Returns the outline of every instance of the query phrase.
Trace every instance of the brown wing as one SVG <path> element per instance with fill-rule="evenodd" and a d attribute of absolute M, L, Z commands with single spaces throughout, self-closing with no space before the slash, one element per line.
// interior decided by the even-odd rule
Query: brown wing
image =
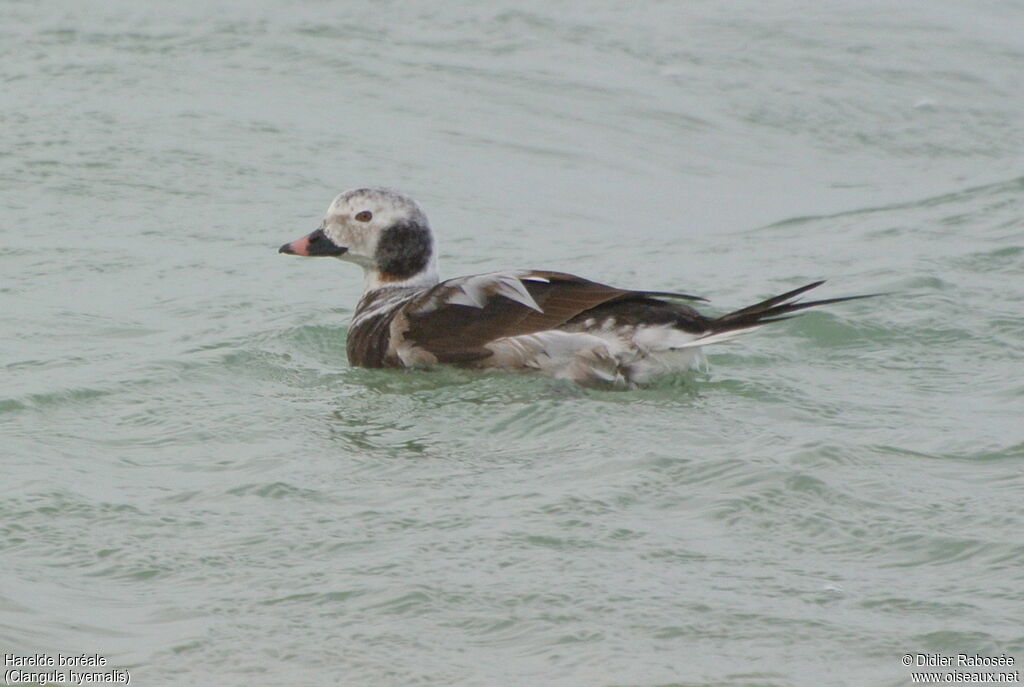
<path fill-rule="evenodd" d="M 587 310 L 612 301 L 648 296 L 647 292 L 625 290 L 594 282 L 570 274 L 545 271 L 515 271 L 476 275 L 449 280 L 439 284 L 404 308 L 404 326 L 402 332 L 392 332 L 406 342 L 429 352 L 440 362 L 467 362 L 484 358 L 492 354 L 483 346 L 497 339 L 555 329 Z M 693 299 L 697 297 L 659 292 L 659 296 Z"/>

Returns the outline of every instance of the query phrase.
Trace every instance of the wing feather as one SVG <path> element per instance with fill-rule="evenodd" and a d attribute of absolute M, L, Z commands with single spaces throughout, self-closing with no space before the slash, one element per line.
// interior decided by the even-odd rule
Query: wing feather
<path fill-rule="evenodd" d="M 594 282 L 566 273 L 542 271 L 516 271 L 475 275 L 442 282 L 406 306 L 402 331 L 392 333 L 400 340 L 431 353 L 441 362 L 457 362 L 481 358 L 490 354 L 485 345 L 498 339 L 556 329 L 586 310 L 611 301 L 644 296 L 645 292 L 630 291 Z M 695 298 L 680 293 L 673 297 Z"/>

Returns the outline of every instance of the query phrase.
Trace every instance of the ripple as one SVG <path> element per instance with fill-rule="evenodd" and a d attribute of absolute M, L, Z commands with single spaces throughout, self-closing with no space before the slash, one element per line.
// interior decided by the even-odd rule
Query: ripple
<path fill-rule="evenodd" d="M 131 668 L 139 684 L 292 684 L 444 685 L 678 685 L 905 684 L 894 650 L 1020 655 L 1022 593 L 1020 375 L 1022 200 L 1018 11 L 1005 2 L 926 13 L 852 4 L 784 15 L 749 3 L 742 11 L 708 3 L 591 4 L 584 10 L 542 5 L 259 3 L 242 16 L 214 3 L 174 3 L 155 13 L 118 0 L 6 4 L 0 76 L 13 107 L 0 110 L 4 227 L 9 227 L 0 292 L 7 320 L 0 404 L 5 497 L 0 503 L 0 644 L 50 653 L 90 647 Z M 345 358 L 346 322 L 360 290 L 359 272 L 330 261 L 279 261 L 273 248 L 317 223 L 322 204 L 341 187 L 364 182 L 398 185 L 422 200 L 442 238 L 442 267 L 450 276 L 520 265 L 566 269 L 610 282 L 703 292 L 736 306 L 828 276 L 827 296 L 886 291 L 885 297 L 823 309 L 709 351 L 710 367 L 631 391 L 592 390 L 529 375 L 351 369 Z"/>
<path fill-rule="evenodd" d="M 275 482 L 267 484 L 247 484 L 230 489 L 226 493 L 233 496 L 247 496 L 251 495 L 263 498 L 274 499 L 293 499 L 319 501 L 330 498 L 320 491 L 309 489 L 299 488 L 283 482 Z"/>

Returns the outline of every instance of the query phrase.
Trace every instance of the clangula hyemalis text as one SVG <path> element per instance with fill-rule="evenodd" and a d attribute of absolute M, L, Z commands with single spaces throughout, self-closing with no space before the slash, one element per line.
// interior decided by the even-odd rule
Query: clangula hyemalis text
<path fill-rule="evenodd" d="M 865 297 L 852 296 L 797 303 L 798 296 L 824 283 L 818 281 L 718 317 L 707 317 L 680 300 L 707 300 L 683 293 L 629 290 L 610 286 L 565 273 L 541 270 L 509 270 L 439 281 L 435 240 L 425 214 L 415 201 L 391 189 L 361 188 L 343 192 L 333 200 L 319 229 L 280 248 L 278 252 L 306 256 L 332 256 L 361 266 L 364 271 L 364 289 L 348 331 L 347 352 L 351 365 L 367 367 L 409 367 L 449 364 L 467 367 L 535 371 L 585 384 L 637 385 L 663 373 L 689 368 L 700 362 L 702 346 L 724 341 L 767 323 L 787 319 L 798 310 Z"/>

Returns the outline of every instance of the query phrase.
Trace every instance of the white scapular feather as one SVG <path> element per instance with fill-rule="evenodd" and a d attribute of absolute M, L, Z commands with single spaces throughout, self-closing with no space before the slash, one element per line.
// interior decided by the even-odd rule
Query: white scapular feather
<path fill-rule="evenodd" d="M 538 312 L 543 313 L 543 311 L 525 287 L 519 277 L 511 275 L 500 275 L 498 278 L 498 286 L 495 292 Z"/>
<path fill-rule="evenodd" d="M 449 304 L 465 305 L 482 309 L 486 306 L 486 301 L 482 293 L 476 285 L 472 283 L 472 280 L 467 280 L 467 283 L 462 284 L 459 291 L 452 294 L 447 300 Z"/>
<path fill-rule="evenodd" d="M 494 272 L 465 278 L 459 286 L 459 290 L 448 297 L 448 304 L 454 304 L 482 308 L 486 307 L 489 289 L 494 295 L 499 295 L 539 312 L 544 312 L 530 294 L 518 276 L 514 273 Z"/>

